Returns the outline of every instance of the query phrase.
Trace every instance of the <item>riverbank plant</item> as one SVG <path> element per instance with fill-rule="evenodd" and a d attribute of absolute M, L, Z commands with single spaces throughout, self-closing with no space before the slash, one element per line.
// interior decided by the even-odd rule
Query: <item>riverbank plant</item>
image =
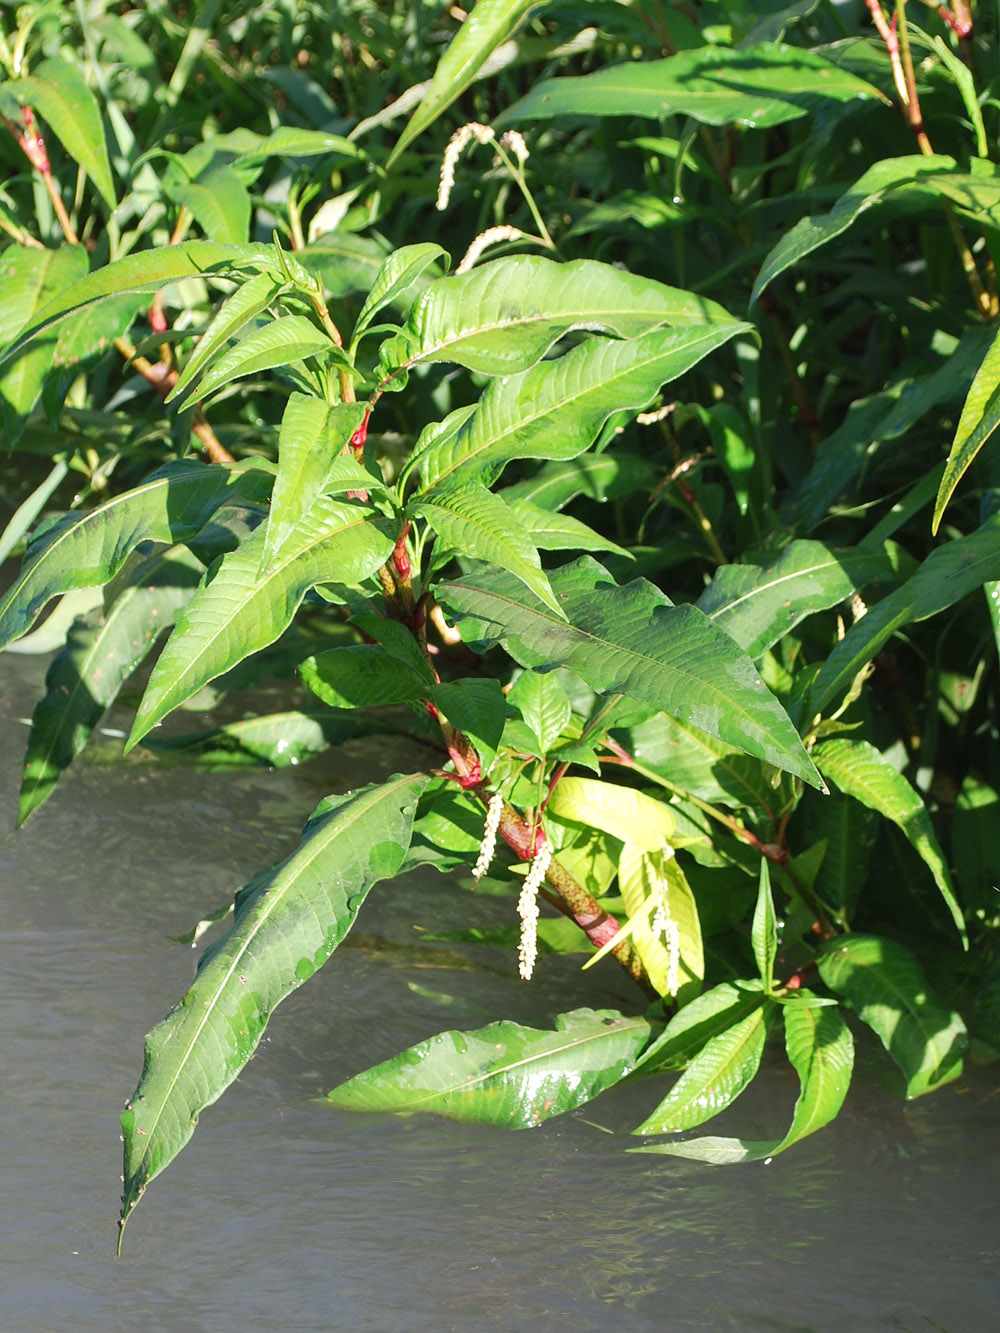
<path fill-rule="evenodd" d="M 39 809 L 139 667 L 143 686 L 126 753 L 286 765 L 353 738 L 405 732 L 427 763 L 320 803 L 291 854 L 237 892 L 232 919 L 203 953 L 192 989 L 148 1036 L 141 1080 L 126 1106 L 123 1220 L 253 1054 L 273 1008 L 332 958 L 377 882 L 432 866 L 467 896 L 470 940 L 495 940 L 527 983 L 555 951 L 630 974 L 635 1002 L 619 1011 L 567 1005 L 544 1030 L 505 1020 L 440 1034 L 333 1087 L 334 1107 L 434 1113 L 520 1129 L 573 1110 L 621 1081 L 647 1079 L 653 1095 L 632 1149 L 724 1164 L 771 1158 L 832 1120 L 849 1090 L 855 1036 L 875 1033 L 910 1098 L 956 1080 L 968 1055 L 994 1059 L 1000 1010 L 997 684 L 1000 525 L 997 510 L 997 50 L 995 15 L 921 5 L 576 3 L 481 0 L 468 11 L 419 3 L 197 7 L 79 3 L 4 11 L 0 402 L 10 516 L 0 550 L 23 558 L 0 602 L 0 642 L 56 651 L 28 738 L 18 822 Z M 795 1069 L 800 1094 L 769 1140 L 692 1133 L 732 1104 L 758 1072 L 770 1038 Z M 177 709 L 279 675 L 304 683 L 312 703 L 277 715 L 248 715 L 191 738 Z M 493 936 L 475 921 L 485 891 L 509 897 L 509 929 Z"/>

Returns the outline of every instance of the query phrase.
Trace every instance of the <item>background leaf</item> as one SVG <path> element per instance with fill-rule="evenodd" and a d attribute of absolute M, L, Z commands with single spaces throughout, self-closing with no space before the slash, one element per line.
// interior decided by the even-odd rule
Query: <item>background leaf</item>
<path fill-rule="evenodd" d="M 959 482 L 977 455 L 1000 423 L 1000 335 L 987 352 L 966 399 L 935 503 L 931 532 L 936 533 L 945 509 Z"/>
<path fill-rule="evenodd" d="M 87 172 L 109 209 L 115 209 L 116 199 L 100 108 L 76 65 L 50 57 L 36 65 L 32 74 L 15 82 L 10 86 L 21 105 L 30 105 L 43 117 L 70 156 Z"/>

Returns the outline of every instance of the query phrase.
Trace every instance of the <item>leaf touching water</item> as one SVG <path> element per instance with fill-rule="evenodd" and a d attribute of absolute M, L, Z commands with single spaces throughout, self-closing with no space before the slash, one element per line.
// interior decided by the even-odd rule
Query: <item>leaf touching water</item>
<path fill-rule="evenodd" d="M 304 829 L 300 846 L 278 865 L 254 878 L 237 896 L 233 927 L 203 956 L 194 983 L 179 1005 L 148 1035 L 143 1075 L 123 1114 L 125 1176 L 122 1228 L 149 1182 L 167 1166 L 192 1137 L 200 1111 L 217 1100 L 252 1056 L 273 1009 L 326 962 L 350 930 L 372 884 L 398 873 L 409 846 L 416 803 L 428 779 L 422 775 L 404 775 L 323 802 Z"/>
<path fill-rule="evenodd" d="M 352 1078 L 329 1093 L 326 1099 L 335 1107 L 357 1111 L 432 1112 L 465 1122 L 484 1123 L 515 1129 L 531 1127 L 582 1105 L 629 1074 L 652 1029 L 644 1019 L 625 1017 L 615 1011 L 580 1009 L 556 1017 L 556 1032 L 525 1027 L 513 1022 L 501 1021 L 474 1032 L 446 1031 Z"/>

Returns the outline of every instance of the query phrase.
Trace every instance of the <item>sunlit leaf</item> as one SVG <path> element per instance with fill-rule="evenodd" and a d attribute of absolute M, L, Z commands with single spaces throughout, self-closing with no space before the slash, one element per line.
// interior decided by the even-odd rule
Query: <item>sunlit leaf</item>
<path fill-rule="evenodd" d="M 997 337 L 987 352 L 966 399 L 935 503 L 931 532 L 937 532 L 944 511 L 960 480 L 1000 423 L 1000 337 Z"/>
<path fill-rule="evenodd" d="M 84 81 L 78 65 L 50 57 L 34 66 L 32 74 L 8 85 L 22 106 L 32 107 L 43 117 L 70 156 L 86 171 L 109 208 L 115 208 L 116 198 L 100 108 L 93 94 Z"/>
<path fill-rule="evenodd" d="M 215 361 L 202 377 L 197 392 L 199 398 L 206 396 L 237 378 L 286 365 L 309 356 L 325 353 L 333 354 L 336 350 L 330 339 L 305 316 L 286 314 L 249 333 Z M 193 395 L 183 406 L 194 406 Z"/>

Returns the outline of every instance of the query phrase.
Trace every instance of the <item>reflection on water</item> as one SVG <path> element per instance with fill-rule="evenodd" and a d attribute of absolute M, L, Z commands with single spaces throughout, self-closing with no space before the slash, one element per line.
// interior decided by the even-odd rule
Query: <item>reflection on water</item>
<path fill-rule="evenodd" d="M 117 1114 L 140 1069 L 143 1034 L 183 992 L 193 972 L 195 951 L 170 941 L 262 865 L 280 856 L 323 790 L 315 771 L 217 776 L 133 768 L 80 768 L 22 833 L 0 844 L 6 928 L 0 940 L 4 1014 L 0 1170 L 4 1199 L 0 1253 L 4 1330 L 342 1330 L 731 1330 L 993 1332 L 999 1303 L 997 1099 L 989 1071 L 906 1108 L 881 1087 L 877 1054 L 866 1056 L 842 1122 L 776 1161 L 725 1170 L 627 1152 L 627 1131 L 653 1108 L 656 1088 L 621 1089 L 561 1121 L 515 1135 L 438 1120 L 349 1116 L 312 1100 L 345 1076 L 443 1028 L 474 1025 L 498 1013 L 541 1024 L 558 1009 L 625 1002 L 629 984 L 608 965 L 581 978 L 577 960 L 544 959 L 536 986 L 519 985 L 512 960 L 483 949 L 421 945 L 413 926 L 503 923 L 506 902 L 453 894 L 438 876 L 377 888 L 362 913 L 358 938 L 277 1012 L 257 1057 L 219 1105 L 207 1111 L 191 1145 L 149 1192 L 131 1224 L 124 1260 L 113 1261 L 120 1165 Z M 796 1085 L 776 1057 L 718 1130 L 767 1137 L 788 1121 Z M 4 718 L 24 716 L 39 664 L 6 658 L 0 690 Z M 20 735 L 0 755 L 0 809 L 14 810 Z"/>

